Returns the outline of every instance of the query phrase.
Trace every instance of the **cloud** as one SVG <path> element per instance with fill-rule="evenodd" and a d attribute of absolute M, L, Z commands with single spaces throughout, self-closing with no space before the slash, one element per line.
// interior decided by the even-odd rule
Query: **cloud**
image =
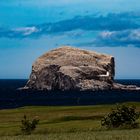
<path fill-rule="evenodd" d="M 74 41 L 69 43 L 74 44 L 80 46 L 108 46 L 112 47 L 117 46 L 134 46 L 139 47 L 140 41 L 140 14 L 138 13 L 130 12 L 128 13 L 112 13 L 102 16 L 104 15 L 84 16 L 77 16 L 71 19 L 59 21 L 60 22 L 49 23 L 45 23 L 37 25 L 31 25 L 24 27 L 19 27 L 12 29 L 8 29 L 0 28 L 0 38 L 4 37 L 7 38 L 37 38 L 43 36 L 48 36 L 48 35 L 53 37 L 61 35 L 66 37 L 67 35 L 67 39 L 71 40 L 72 39 Z"/>
<path fill-rule="evenodd" d="M 12 30 L 12 31 L 16 33 L 20 33 L 25 36 L 31 35 L 32 34 L 38 32 L 38 29 L 37 28 L 33 26 L 34 27 L 26 27 L 16 28 Z"/>
<path fill-rule="evenodd" d="M 105 31 L 101 33 L 100 34 L 97 40 L 95 41 L 100 42 L 98 43 L 102 45 L 117 46 L 131 46 L 140 47 L 140 29 L 136 29 L 132 30 L 128 30 L 120 31 L 115 31 L 109 32 L 111 31 Z"/>
<path fill-rule="evenodd" d="M 35 33 L 39 32 L 39 31 L 35 26 L 32 26 L 28 27 L 22 27 L 11 29 L 0 28 L 0 37 L 11 38 L 22 38 L 29 37 Z"/>
<path fill-rule="evenodd" d="M 80 46 L 84 46 L 99 47 L 126 47 L 131 46 L 136 47 L 140 47 L 140 27 L 139 29 L 135 29 L 119 31 L 106 31 L 100 32 L 96 38 L 96 39 L 91 40 L 93 41 L 82 42 L 76 45 Z"/>
<path fill-rule="evenodd" d="M 70 31 L 79 29 L 83 30 L 100 31 L 104 30 L 117 31 L 129 29 L 136 29 L 140 27 L 140 14 L 136 13 L 129 12 L 131 13 L 124 13 L 114 14 L 116 13 L 106 15 L 106 16 L 101 15 L 99 16 L 77 16 L 71 19 L 59 21 L 60 22 L 51 23 L 41 24 L 37 26 L 40 30 L 41 28 L 41 33 L 43 34 L 50 33 L 48 34 L 54 33 L 58 33 Z"/>

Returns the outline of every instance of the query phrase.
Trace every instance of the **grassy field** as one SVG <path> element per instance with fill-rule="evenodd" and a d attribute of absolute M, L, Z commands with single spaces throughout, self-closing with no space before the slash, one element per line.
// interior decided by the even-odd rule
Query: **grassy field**
<path fill-rule="evenodd" d="M 106 140 L 136 140 L 140 139 L 140 129 L 126 130 L 105 130 L 107 129 L 101 127 L 100 121 L 102 117 L 110 111 L 110 109 L 114 107 L 114 105 L 99 105 L 95 106 L 84 106 L 50 107 L 25 107 L 14 109 L 4 110 L 0 110 L 0 140 L 17 140 L 21 139 L 34 140 L 72 140 Z M 24 114 L 30 119 L 37 117 L 40 121 L 39 126 L 38 124 L 37 128 L 31 136 L 22 136 L 20 131 L 21 119 L 22 119 Z M 140 103 L 127 103 L 127 104 L 136 106 L 138 111 L 140 111 Z"/>
<path fill-rule="evenodd" d="M 21 136 L 8 136 L 0 137 L 0 140 L 139 140 L 140 138 L 139 130 L 116 130 L 112 131 L 105 131 L 97 132 L 99 131 L 95 132 L 81 132 L 65 133 L 59 133 L 61 134 L 56 133 L 40 135 Z"/>

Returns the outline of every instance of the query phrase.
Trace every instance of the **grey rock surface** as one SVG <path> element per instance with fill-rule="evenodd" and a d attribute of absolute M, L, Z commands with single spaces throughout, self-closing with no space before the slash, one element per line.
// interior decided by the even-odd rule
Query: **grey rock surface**
<path fill-rule="evenodd" d="M 71 47 L 67 46 L 63 47 L 61 47 L 50 51 L 46 53 L 37 59 L 34 63 L 32 67 L 32 71 L 29 79 L 26 85 L 23 89 L 44 90 L 50 91 L 51 90 L 59 90 L 63 91 L 72 90 L 84 91 L 88 90 L 92 91 L 105 90 L 136 90 L 140 90 L 138 87 L 134 86 L 127 86 L 115 83 L 114 84 L 115 68 L 115 63 L 114 58 L 113 56 L 97 53 L 93 51 L 89 51 Z"/>
<path fill-rule="evenodd" d="M 111 55 L 100 54 L 93 51 L 89 51 L 71 47 L 66 46 L 64 47 L 58 48 L 54 50 L 52 50 L 46 53 L 40 57 L 36 60 L 32 67 L 32 71 L 28 82 L 25 87 L 26 89 L 49 90 L 80 90 L 78 91 L 87 90 L 100 90 L 111 89 L 112 87 L 115 71 L 114 57 L 110 56 Z"/>

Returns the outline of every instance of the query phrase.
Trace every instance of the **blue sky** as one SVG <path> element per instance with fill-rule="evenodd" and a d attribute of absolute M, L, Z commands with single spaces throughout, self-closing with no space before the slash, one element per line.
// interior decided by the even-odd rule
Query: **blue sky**
<path fill-rule="evenodd" d="M 47 51 L 60 46 L 67 45 L 75 46 L 81 48 L 98 51 L 98 52 L 111 54 L 111 55 L 115 56 L 116 64 L 116 79 L 140 79 L 140 65 L 139 63 L 140 57 L 140 2 L 137 0 L 85 0 L 40 0 L 1 0 L 0 3 L 0 64 L 0 79 L 6 78 L 11 79 L 28 78 L 31 71 L 31 67 L 35 59 Z"/>

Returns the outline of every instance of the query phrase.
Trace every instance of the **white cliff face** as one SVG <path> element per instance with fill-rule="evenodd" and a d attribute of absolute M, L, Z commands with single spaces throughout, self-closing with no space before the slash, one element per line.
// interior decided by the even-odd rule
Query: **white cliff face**
<path fill-rule="evenodd" d="M 32 67 L 32 71 L 28 83 L 26 84 L 26 88 L 38 90 L 63 90 L 61 91 L 68 90 L 77 90 L 81 91 L 86 90 L 93 90 L 91 91 L 100 90 L 105 90 L 112 89 L 115 71 L 114 57 L 108 55 L 102 54 L 97 53 L 93 51 L 89 51 L 76 48 L 70 47 L 65 46 L 48 52 L 43 55 L 36 60 Z"/>

